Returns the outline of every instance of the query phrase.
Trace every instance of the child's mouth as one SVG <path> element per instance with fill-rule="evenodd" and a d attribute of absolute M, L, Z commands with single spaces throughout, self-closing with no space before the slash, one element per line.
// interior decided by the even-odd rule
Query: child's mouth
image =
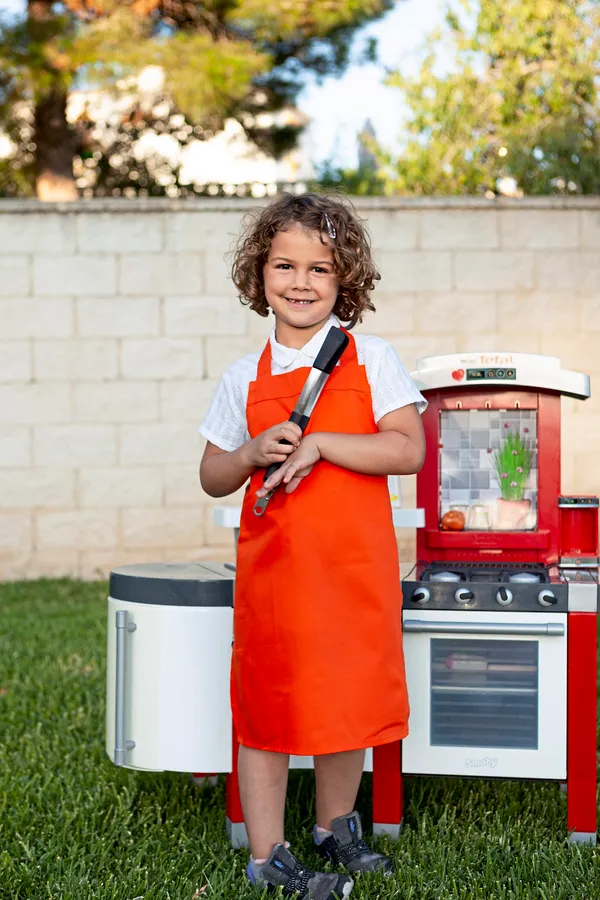
<path fill-rule="evenodd" d="M 313 300 L 298 299 L 292 298 L 287 298 L 286 296 L 285 300 L 292 305 L 298 305 L 307 306 L 314 302 Z"/>

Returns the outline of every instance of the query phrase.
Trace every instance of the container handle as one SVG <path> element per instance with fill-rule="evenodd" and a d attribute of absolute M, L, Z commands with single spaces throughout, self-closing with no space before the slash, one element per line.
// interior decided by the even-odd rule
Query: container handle
<path fill-rule="evenodd" d="M 408 633 L 427 633 L 512 635 L 563 637 L 565 633 L 565 627 L 563 623 L 532 623 L 528 624 L 499 622 L 482 623 L 470 622 L 427 621 L 412 619 L 408 619 L 403 622 L 403 632 Z"/>
<path fill-rule="evenodd" d="M 115 617 L 116 635 L 116 666 L 115 689 L 115 743 L 113 761 L 118 766 L 125 765 L 125 752 L 135 747 L 135 741 L 125 741 L 125 684 L 127 665 L 127 634 L 136 630 L 136 624 L 128 621 L 128 612 L 124 610 L 118 610 Z"/>

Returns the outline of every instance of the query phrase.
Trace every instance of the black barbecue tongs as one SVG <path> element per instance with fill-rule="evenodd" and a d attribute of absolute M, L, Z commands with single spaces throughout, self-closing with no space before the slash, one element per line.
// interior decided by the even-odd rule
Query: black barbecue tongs
<path fill-rule="evenodd" d="M 349 337 L 340 328 L 332 326 L 326 336 L 322 346 L 314 362 L 295 407 L 288 420 L 299 426 L 302 432 L 306 429 L 311 415 L 327 380 L 339 361 L 349 342 Z M 260 517 L 265 511 L 268 503 L 274 492 L 275 487 L 255 503 L 254 514 Z M 263 483 L 279 468 L 282 463 L 273 463 L 266 470 Z M 286 439 L 282 439 L 279 443 L 290 444 Z"/>

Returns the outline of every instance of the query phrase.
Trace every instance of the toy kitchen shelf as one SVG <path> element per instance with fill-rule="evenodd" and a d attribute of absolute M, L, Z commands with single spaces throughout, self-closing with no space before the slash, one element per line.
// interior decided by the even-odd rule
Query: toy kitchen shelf
<path fill-rule="evenodd" d="M 420 528 L 424 527 L 424 510 L 415 508 L 404 508 L 392 507 L 394 527 L 399 528 Z M 241 507 L 237 506 L 219 506 L 212 509 L 212 520 L 213 524 L 227 528 L 239 529 L 240 523 Z"/>

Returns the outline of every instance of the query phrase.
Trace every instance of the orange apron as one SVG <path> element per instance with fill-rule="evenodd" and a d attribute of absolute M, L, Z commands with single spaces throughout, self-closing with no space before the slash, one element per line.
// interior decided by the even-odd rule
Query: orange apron
<path fill-rule="evenodd" d="M 402 649 L 401 618 L 402 601 L 397 548 L 386 477 L 360 474 L 321 460 L 291 495 L 277 488 L 262 518 L 254 515 L 255 492 L 263 482 L 264 468 L 254 472 L 244 497 L 237 558 L 231 686 L 232 711 L 240 743 L 252 748 L 302 755 L 317 755 L 375 746 L 406 737 L 409 711 Z M 305 432 L 378 433 L 373 415 L 371 393 L 364 366 L 358 363 L 354 337 L 325 386 Z M 306 367 L 276 376 L 271 375 L 271 350 L 268 342 L 259 361 L 256 380 L 250 384 L 247 406 L 248 431 L 253 438 L 271 426 L 289 418 L 310 370 Z"/>

